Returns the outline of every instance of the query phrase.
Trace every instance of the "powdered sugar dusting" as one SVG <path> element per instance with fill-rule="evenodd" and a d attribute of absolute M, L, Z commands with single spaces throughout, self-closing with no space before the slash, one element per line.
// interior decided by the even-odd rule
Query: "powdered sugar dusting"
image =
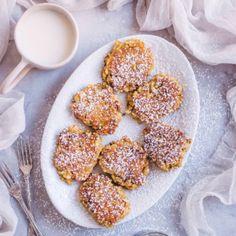
<path fill-rule="evenodd" d="M 99 163 L 103 170 L 107 173 L 114 175 L 114 181 L 128 188 L 134 188 L 143 185 L 145 180 L 148 173 L 148 163 L 146 158 L 146 154 L 141 146 L 137 143 L 132 141 L 126 136 L 121 139 L 117 141 L 115 141 L 111 144 L 104 147 L 100 155 L 100 159 Z"/>
<path fill-rule="evenodd" d="M 155 124 L 151 124 L 148 128 L 145 129 L 144 140 L 144 148 L 148 155 L 155 164 L 160 168 L 164 170 L 168 170 L 173 167 L 177 167 L 181 165 L 182 160 L 183 156 L 183 152 L 191 141 L 186 139 L 182 131 L 179 130 L 174 127 L 165 124 L 159 123 Z"/>
<path fill-rule="evenodd" d="M 185 236 L 186 234 L 180 223 L 180 215 L 179 206 L 183 196 L 192 185 L 207 174 L 211 173 L 212 166 L 207 164 L 218 143 L 220 138 L 223 134 L 225 125 L 230 117 L 229 107 L 225 99 L 226 91 L 231 87 L 236 85 L 235 65 L 226 65 L 212 66 L 206 65 L 193 58 L 192 56 L 188 56 L 194 70 L 198 84 L 201 97 L 201 108 L 199 128 L 197 134 L 191 153 L 188 157 L 188 161 L 185 166 L 181 174 L 166 194 L 152 208 L 133 220 L 108 230 L 98 229 L 88 229 L 80 227 L 67 220 L 55 209 L 47 195 L 42 177 L 40 166 L 40 145 L 44 126 L 49 112 L 57 94 L 74 67 L 86 56 L 93 52 L 94 50 L 112 40 L 128 35 L 141 33 L 136 22 L 133 4 L 128 4 L 120 10 L 110 12 L 104 7 L 98 8 L 88 11 L 81 11 L 77 17 L 81 33 L 81 47 L 74 61 L 62 69 L 47 72 L 34 70 L 19 85 L 19 89 L 23 90 L 26 94 L 25 98 L 27 125 L 27 134 L 30 134 L 33 143 L 34 157 L 34 165 L 32 178 L 33 206 L 33 213 L 44 235 L 71 236 L 79 235 L 82 236 L 122 236 L 133 235 L 142 230 L 155 230 L 163 232 L 171 236 Z M 3 77 L 7 74 L 12 63 L 17 63 L 19 56 L 15 54 L 14 44 L 10 43 L 8 54 L 2 62 L 1 66 L 1 70 Z M 20 213 L 17 231 L 19 235 L 26 235 L 26 223 Z M 167 36 L 167 30 L 162 31 L 153 32 L 177 44 L 174 38 Z M 8 163 L 15 167 L 14 159 L 11 152 L 7 158 L 2 150 L 2 155 Z M 230 234 L 230 228 L 221 227 L 222 231 L 217 233 L 224 235 Z M 95 25 L 96 30 L 89 30 L 87 30 Z M 18 210 L 18 206 L 12 202 L 14 208 Z M 234 208 L 230 208 L 233 210 L 231 215 L 233 221 Z M 130 118 L 126 122 L 126 116 L 124 123 L 129 122 Z M 211 201 L 207 203 L 211 207 Z M 189 53 L 184 52 L 186 56 Z M 234 223 L 231 228 L 234 229 Z M 136 128 L 132 125 L 133 130 Z"/>
<path fill-rule="evenodd" d="M 103 75 L 104 80 L 111 84 L 115 91 L 123 92 L 124 91 L 129 92 L 127 91 L 132 91 L 136 88 L 144 83 L 147 79 L 147 77 L 150 73 L 153 66 L 153 58 L 152 53 L 150 48 L 145 48 L 143 41 L 136 40 L 128 40 L 125 42 L 121 42 L 117 41 L 114 46 L 110 54 L 106 57 L 105 62 L 104 68 Z"/>
<path fill-rule="evenodd" d="M 85 180 L 92 171 L 97 162 L 99 151 L 100 153 L 100 137 L 95 133 L 88 131 L 83 131 L 79 129 L 75 126 L 72 126 L 63 130 L 59 135 L 57 143 L 57 147 L 53 161 L 56 168 L 59 174 L 67 183 L 71 183 L 71 181 L 75 179 L 79 181 Z"/>
<path fill-rule="evenodd" d="M 112 42 L 94 54 L 83 63 L 80 66 L 67 82 L 58 96 L 50 113 L 42 142 L 42 150 L 41 161 L 43 174 L 47 191 L 57 210 L 67 218 L 78 224 L 89 227 L 100 227 L 88 215 L 80 204 L 79 205 L 75 197 L 78 185 L 73 184 L 69 187 L 61 182 L 49 161 L 51 157 L 55 143 L 55 137 L 61 126 L 67 126 L 69 122 L 75 122 L 71 113 L 66 110 L 70 103 L 72 97 L 75 93 L 89 84 L 101 82 L 100 73 L 103 60 L 113 44 Z M 147 46 L 151 48 L 155 56 L 155 61 L 158 66 L 153 70 L 153 75 L 162 72 L 173 75 L 183 86 L 184 101 L 180 109 L 168 118 L 168 122 L 184 131 L 187 137 L 193 138 L 195 134 L 198 120 L 199 108 L 197 87 L 192 70 L 186 59 L 180 51 L 172 45 L 160 38 L 152 36 L 132 36 L 135 38 L 139 38 L 144 41 Z M 162 173 L 154 169 L 147 178 L 145 183 L 142 187 L 132 191 L 127 191 L 127 196 L 131 203 L 131 211 L 129 215 L 120 222 L 125 222 L 141 214 L 161 198 L 169 188 L 180 172 L 182 168 L 166 173 Z M 117 140 L 127 134 L 134 141 L 138 139 L 142 135 L 136 131 L 138 130 L 142 131 L 142 125 L 138 124 L 134 119 L 128 119 L 124 116 L 114 135 L 108 135 L 103 137 L 103 143 L 108 143 L 113 140 Z M 88 68 L 93 68 L 93 70 L 88 70 Z M 126 102 L 121 100 L 122 103 Z"/>
<path fill-rule="evenodd" d="M 148 122 L 157 122 L 161 118 L 172 113 L 177 110 L 180 106 L 183 99 L 182 88 L 178 81 L 174 78 L 169 75 L 163 74 L 158 74 L 147 83 L 136 91 L 129 95 L 128 100 L 129 102 L 128 109 L 134 117 L 142 121 Z"/>
<path fill-rule="evenodd" d="M 110 134 L 114 133 L 121 119 L 120 106 L 120 102 L 114 94 L 113 89 L 105 84 L 92 84 L 77 92 L 73 99 L 72 105 L 71 107 L 73 112 L 75 116 L 86 124 L 94 129 L 101 134 Z"/>
<path fill-rule="evenodd" d="M 94 174 L 89 177 L 87 181 L 82 184 L 79 191 L 80 195 L 80 200 L 86 209 L 90 212 L 97 222 L 107 227 L 112 226 L 125 216 L 129 211 L 129 204 L 128 200 L 125 196 L 123 191 L 118 187 L 114 186 L 111 181 L 108 177 L 101 174 Z"/>
<path fill-rule="evenodd" d="M 47 195 L 42 177 L 40 166 L 40 146 L 43 129 L 47 116 L 55 99 L 55 95 L 42 100 L 42 107 L 38 105 L 41 109 L 40 116 L 37 116 L 37 120 L 32 127 L 31 139 L 33 144 L 32 148 L 34 151 L 34 164 L 32 180 L 33 204 L 33 212 L 40 227 L 45 235 L 51 234 L 61 236 L 67 235 L 70 236 L 80 235 L 85 236 L 94 236 L 98 235 L 105 236 L 118 235 L 122 236 L 133 235 L 141 230 L 151 229 L 161 231 L 174 236 L 181 236 L 185 235 L 183 227 L 179 224 L 180 218 L 179 206 L 183 195 L 186 194 L 187 189 L 204 176 L 211 173 L 212 166 L 206 164 L 210 159 L 209 155 L 213 152 L 220 138 L 223 134 L 223 128 L 230 116 L 228 106 L 225 100 L 225 92 L 231 87 L 235 85 L 236 74 L 233 74 L 234 71 L 232 66 L 215 66 L 213 67 L 201 64 L 197 61 L 190 58 L 193 64 L 194 71 L 199 82 L 201 97 L 202 97 L 199 130 L 190 155 L 182 173 L 165 196 L 158 201 L 153 207 L 140 216 L 131 221 L 117 226 L 113 229 L 108 230 L 96 229 L 87 229 L 77 226 L 66 219 L 55 209 Z M 35 103 L 31 101 L 27 95 L 26 106 L 29 109 L 35 110 Z M 26 224 L 19 221 L 21 232 L 26 232 Z M 56 86 L 64 86 L 59 84 L 55 82 Z M 12 160 L 11 155 L 7 160 Z M 58 92 L 53 90 L 55 94 Z M 155 172 L 156 166 L 153 170 Z"/>

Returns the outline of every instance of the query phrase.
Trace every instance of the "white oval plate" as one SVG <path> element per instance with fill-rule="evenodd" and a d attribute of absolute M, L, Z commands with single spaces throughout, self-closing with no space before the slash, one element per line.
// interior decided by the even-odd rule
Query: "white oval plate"
<path fill-rule="evenodd" d="M 52 202 L 56 208 L 64 217 L 81 226 L 92 228 L 98 228 L 100 227 L 88 214 L 77 199 L 75 194 L 79 186 L 75 181 L 71 186 L 66 184 L 60 180 L 52 163 L 52 160 L 55 149 L 56 137 L 62 129 L 72 124 L 83 125 L 74 118 L 70 111 L 69 106 L 73 95 L 79 90 L 92 83 L 97 83 L 101 82 L 101 70 L 103 66 L 104 58 L 111 48 L 114 42 L 111 42 L 101 48 L 88 57 L 74 72 L 62 88 L 55 101 L 50 113 L 46 124 L 42 141 L 41 152 L 41 166 L 47 192 Z M 184 96 L 184 101 L 179 111 L 167 117 L 164 121 L 176 126 L 185 132 L 188 137 L 194 139 L 198 123 L 199 113 L 200 108 L 199 101 L 199 95 L 197 85 L 193 71 L 190 64 L 184 54 L 174 45 L 159 37 L 150 35 L 137 35 L 120 39 L 122 41 L 131 38 L 137 38 L 143 40 L 147 46 L 152 48 L 153 53 L 155 57 L 155 68 L 151 75 L 153 75 L 159 72 L 169 73 L 177 78 L 183 86 Z M 155 204 L 167 191 L 173 183 L 179 174 L 182 168 L 177 169 L 167 173 L 158 170 L 152 167 L 152 171 L 148 177 L 145 185 L 137 190 L 127 191 L 127 195 L 131 203 L 131 213 L 120 223 L 133 219 L 144 212 Z M 134 140 L 140 140 L 141 134 L 144 126 L 139 124 L 134 120 L 127 116 L 125 116 L 114 135 L 103 136 L 103 143 L 105 144 L 120 138 L 124 135 L 127 135 Z M 125 95 L 119 95 L 121 101 L 125 111 Z M 187 159 L 187 154 L 184 160 L 184 163 Z"/>

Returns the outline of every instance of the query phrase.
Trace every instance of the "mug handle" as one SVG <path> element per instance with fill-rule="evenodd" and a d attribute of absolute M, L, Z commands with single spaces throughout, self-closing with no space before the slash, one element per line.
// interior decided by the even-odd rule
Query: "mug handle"
<path fill-rule="evenodd" d="M 18 65 L 15 67 L 5 79 L 0 86 L 0 93 L 4 94 L 8 92 L 15 87 L 18 83 L 32 68 L 32 66 L 26 61 L 22 58 Z"/>

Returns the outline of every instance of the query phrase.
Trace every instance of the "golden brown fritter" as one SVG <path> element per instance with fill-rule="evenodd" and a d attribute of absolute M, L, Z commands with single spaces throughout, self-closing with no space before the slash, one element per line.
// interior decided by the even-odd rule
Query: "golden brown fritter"
<path fill-rule="evenodd" d="M 103 148 L 100 155 L 99 159 L 99 164 L 104 172 L 110 174 L 114 182 L 129 189 L 134 189 L 139 187 L 143 185 L 149 172 L 149 168 L 148 161 L 146 157 L 146 154 L 143 149 L 138 143 L 133 141 L 126 136 L 123 137 L 123 138 L 108 145 Z"/>
<path fill-rule="evenodd" d="M 115 131 L 118 125 L 121 120 L 120 103 L 116 96 L 115 96 L 111 87 L 105 84 L 93 84 L 86 87 L 77 93 L 73 98 L 71 108 L 76 118 L 80 120 L 87 125 L 92 127 L 96 132 L 102 135 L 109 134 L 113 134 Z"/>
<path fill-rule="evenodd" d="M 152 79 L 136 90 L 128 95 L 128 108 L 127 113 L 132 115 L 134 118 L 139 120 L 143 122 L 150 123 L 159 121 L 160 118 L 165 116 L 175 111 L 179 108 L 182 103 L 183 99 L 183 93 L 182 88 L 178 81 L 173 77 L 163 74 L 158 74 Z"/>
<path fill-rule="evenodd" d="M 165 171 L 169 171 L 173 168 L 180 167 L 183 159 L 191 143 L 191 139 L 187 139 L 182 131 L 172 126 L 162 123 L 152 123 L 149 127 L 144 129 L 144 148 L 151 160 L 161 169 Z"/>
<path fill-rule="evenodd" d="M 146 48 L 144 42 L 140 40 L 136 39 L 131 39 L 124 42 L 116 41 L 110 53 L 106 57 L 104 61 L 104 67 L 102 73 L 102 77 L 105 82 L 110 85 L 114 88 L 115 92 L 127 92 L 135 90 L 139 86 L 143 85 L 154 66 L 154 62 L 152 53 L 150 48 Z"/>
<path fill-rule="evenodd" d="M 89 175 L 92 171 L 97 162 L 99 154 L 101 150 L 101 140 L 98 134 L 94 133 L 90 131 L 84 131 L 80 129 L 76 126 L 70 126 L 70 127 L 62 131 L 59 136 L 57 142 L 57 146 L 55 154 L 53 159 L 53 163 L 56 168 L 58 173 L 62 180 L 69 184 L 74 180 L 81 181 L 86 180 Z"/>
<path fill-rule="evenodd" d="M 125 217 L 129 213 L 130 209 L 130 204 L 122 188 L 117 186 L 114 186 L 110 178 L 102 174 L 92 174 L 80 187 L 79 192 L 79 196 L 80 200 L 83 205 L 96 221 L 98 223 L 106 227 L 111 227 Z"/>

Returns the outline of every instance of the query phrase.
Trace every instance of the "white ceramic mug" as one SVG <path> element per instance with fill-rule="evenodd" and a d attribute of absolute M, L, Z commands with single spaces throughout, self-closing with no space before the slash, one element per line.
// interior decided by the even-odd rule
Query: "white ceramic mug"
<path fill-rule="evenodd" d="M 72 15 L 64 8 L 54 4 L 44 3 L 42 4 L 34 5 L 25 12 L 18 22 L 15 29 L 14 37 L 17 48 L 22 57 L 20 62 L 4 80 L 0 87 L 0 93 L 6 93 L 16 86 L 17 83 L 28 73 L 31 68 L 35 67 L 41 69 L 54 69 L 63 66 L 71 60 L 77 50 L 79 35 L 76 23 Z"/>

